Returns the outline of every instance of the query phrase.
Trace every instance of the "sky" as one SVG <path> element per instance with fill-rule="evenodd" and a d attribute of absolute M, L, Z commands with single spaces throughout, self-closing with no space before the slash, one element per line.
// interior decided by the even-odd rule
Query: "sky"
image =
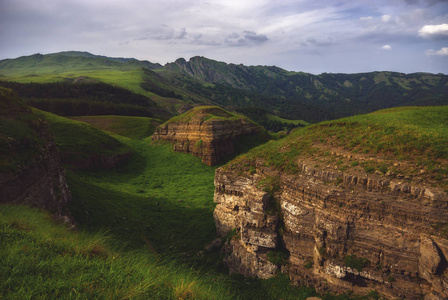
<path fill-rule="evenodd" d="M 353 73 L 379 71 L 448 73 L 448 0 L 163 0 L 0 0 L 0 59 L 12 58 L 39 53 L 43 54 L 74 50 L 114 57 L 129 57 L 162 64 L 181 58 L 189 59 L 194 56 L 204 56 L 208 58 L 229 63 L 249 65 L 274 65 L 287 70 L 314 73 Z"/>

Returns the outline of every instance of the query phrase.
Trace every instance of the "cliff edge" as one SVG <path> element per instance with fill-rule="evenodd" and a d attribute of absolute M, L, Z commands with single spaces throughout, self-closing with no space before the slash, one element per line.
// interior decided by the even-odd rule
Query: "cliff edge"
<path fill-rule="evenodd" d="M 251 151 L 216 170 L 214 200 L 217 204 L 214 215 L 219 236 L 234 236 L 226 246 L 227 254 L 225 261 L 232 273 L 268 278 L 279 272 L 288 273 L 293 283 L 315 287 L 320 292 L 339 292 L 353 291 L 359 294 L 367 294 L 374 291 L 391 298 L 422 299 L 448 299 L 448 293 L 448 183 L 447 175 L 448 124 L 446 118 L 448 107 L 433 108 L 411 108 L 387 111 L 318 124 L 294 132 L 284 140 L 272 141 Z"/>
<path fill-rule="evenodd" d="M 46 210 L 58 217 L 67 220 L 68 213 L 67 206 L 71 199 L 71 195 L 66 183 L 65 172 L 62 166 L 60 156 L 56 147 L 53 135 L 50 131 L 47 122 L 40 117 L 32 113 L 30 108 L 24 105 L 10 89 L 0 88 L 0 203 L 8 203 L 25 204 Z"/>
<path fill-rule="evenodd" d="M 173 118 L 156 128 L 155 132 L 152 137 L 153 140 L 165 140 L 172 143 L 174 151 L 189 153 L 202 159 L 202 162 L 210 166 L 221 162 L 236 152 L 239 143 L 244 143 L 244 140 L 251 140 L 258 137 L 264 141 L 268 139 L 258 135 L 265 131 L 262 127 L 244 117 L 233 114 L 218 107 L 212 106 L 206 106 L 204 107 L 196 107 L 181 115 Z"/>

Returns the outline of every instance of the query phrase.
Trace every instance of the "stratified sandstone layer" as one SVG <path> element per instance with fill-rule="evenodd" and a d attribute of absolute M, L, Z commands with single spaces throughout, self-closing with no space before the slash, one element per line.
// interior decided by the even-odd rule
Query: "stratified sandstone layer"
<path fill-rule="evenodd" d="M 158 127 L 152 137 L 153 140 L 166 140 L 172 143 L 174 151 L 189 153 L 201 158 L 202 162 L 210 166 L 218 163 L 235 153 L 235 143 L 237 139 L 243 138 L 247 135 L 252 135 L 258 133 L 262 128 L 258 125 L 242 117 L 235 116 L 218 107 L 199 107 L 193 109 L 177 118 L 161 125 Z"/>
<path fill-rule="evenodd" d="M 214 213 L 218 234 L 223 236 L 233 229 L 239 232 L 228 246 L 228 254 L 225 260 L 231 272 L 263 278 L 274 276 L 280 270 L 288 274 L 294 283 L 314 287 L 319 291 L 343 292 L 351 290 L 365 295 L 373 290 L 392 298 L 419 299 L 448 299 L 448 240 L 436 232 L 435 227 L 448 221 L 448 196 L 444 190 L 378 174 L 355 174 L 316 167 L 313 163 L 299 160 L 295 162 L 298 170 L 296 175 L 288 175 L 267 167 L 259 159 L 255 172 L 242 171 L 238 166 L 222 167 L 216 170 L 214 200 L 217 204 Z M 272 253 L 284 253 L 288 263 L 282 264 L 269 258 Z"/>

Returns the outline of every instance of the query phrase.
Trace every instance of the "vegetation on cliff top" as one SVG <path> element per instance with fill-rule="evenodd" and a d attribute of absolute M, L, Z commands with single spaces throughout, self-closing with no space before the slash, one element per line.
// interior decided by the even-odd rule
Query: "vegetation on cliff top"
<path fill-rule="evenodd" d="M 446 186 L 448 170 L 448 106 L 439 107 L 406 107 L 383 110 L 366 115 L 362 115 L 324 122 L 293 131 L 286 139 L 271 141 L 264 145 L 260 146 L 230 162 L 226 167 L 230 168 L 240 166 L 254 166 L 256 160 L 261 158 L 267 166 L 272 166 L 292 172 L 298 172 L 297 161 L 298 157 L 313 159 L 317 166 L 325 167 L 329 165 L 333 168 L 343 171 L 347 169 L 355 168 L 369 173 L 378 172 L 392 174 L 401 174 L 411 176 L 422 176 L 428 180 L 435 180 L 436 185 Z"/>
<path fill-rule="evenodd" d="M 217 120 L 235 120 L 240 119 L 250 120 L 243 116 L 232 113 L 217 106 L 200 106 L 191 109 L 188 111 L 178 116 L 173 117 L 166 122 L 167 124 L 172 123 L 187 123 L 193 121 L 202 123 L 209 122 Z"/>

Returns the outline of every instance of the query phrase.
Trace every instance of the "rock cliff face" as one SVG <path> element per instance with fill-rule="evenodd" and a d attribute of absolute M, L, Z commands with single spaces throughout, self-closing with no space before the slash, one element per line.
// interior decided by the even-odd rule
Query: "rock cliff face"
<path fill-rule="evenodd" d="M 293 283 L 315 287 L 320 292 L 329 291 L 339 293 L 351 290 L 359 294 L 367 294 L 374 290 L 390 299 L 448 299 L 448 151 L 448 121 L 446 117 L 448 107 L 434 108 L 407 108 L 348 118 L 317 124 L 292 132 L 284 139 L 269 142 L 237 158 L 216 170 L 214 200 L 217 204 L 214 214 L 218 235 L 234 236 L 227 245 L 225 260 L 231 272 L 267 278 L 281 272 L 288 273 Z M 428 120 L 434 120 L 436 126 L 431 126 Z"/>
<path fill-rule="evenodd" d="M 152 137 L 153 140 L 166 140 L 172 143 L 175 151 L 190 153 L 198 157 L 202 158 L 202 162 L 208 165 L 214 165 L 233 154 L 235 151 L 236 142 L 240 139 L 253 135 L 261 131 L 261 127 L 240 116 L 236 116 L 218 107 L 199 107 L 191 110 L 186 113 L 163 124 L 158 127 Z"/>
<path fill-rule="evenodd" d="M 351 290 L 364 294 L 374 290 L 390 297 L 403 297 L 407 299 L 420 299 L 421 295 L 426 295 L 426 299 L 448 299 L 448 239 L 436 234 L 435 227 L 448 221 L 448 194 L 442 190 L 373 174 L 356 176 L 348 173 L 318 169 L 304 162 L 296 161 L 300 173 L 290 176 L 258 164 L 256 174 L 244 173 L 234 170 L 221 168 L 216 170 L 214 200 L 217 204 L 214 214 L 218 232 L 222 236 L 235 228 L 239 233 L 230 243 L 226 260 L 231 272 L 264 278 L 269 278 L 281 270 L 289 274 L 293 282 L 312 286 L 321 291 L 337 292 Z"/>
<path fill-rule="evenodd" d="M 18 100 L 10 90 L 2 89 L 0 93 L 0 120 L 1 124 L 0 141 L 0 160 L 1 164 L 0 173 L 0 203 L 9 203 L 24 204 L 48 210 L 57 217 L 63 217 L 67 220 L 68 211 L 67 206 L 71 199 L 71 195 L 66 183 L 65 172 L 62 166 L 60 156 L 56 148 L 53 136 L 50 132 L 46 122 L 32 114 L 30 109 L 20 104 Z"/>

